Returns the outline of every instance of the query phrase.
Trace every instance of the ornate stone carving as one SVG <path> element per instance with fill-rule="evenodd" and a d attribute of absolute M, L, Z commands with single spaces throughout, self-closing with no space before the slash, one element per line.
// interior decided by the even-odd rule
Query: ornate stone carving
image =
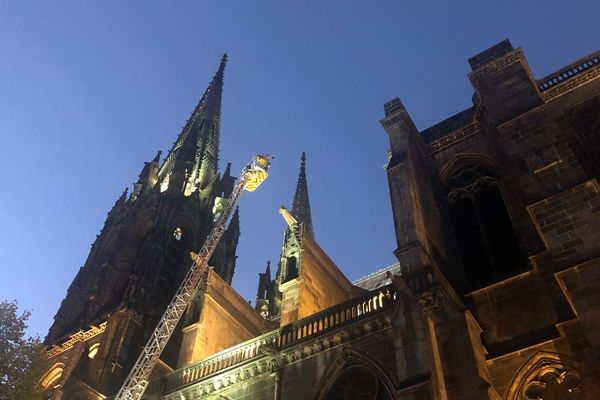
<path fill-rule="evenodd" d="M 98 335 L 105 331 L 107 322 L 103 322 L 97 326 L 92 326 L 86 331 L 81 330 L 71 335 L 68 340 L 63 343 L 59 345 L 55 345 L 50 349 L 46 352 L 48 358 L 51 358 L 65 351 L 70 349 L 77 343 L 81 341 L 85 341 Z"/>
<path fill-rule="evenodd" d="M 509 388 L 506 398 L 508 400 L 558 400 L 577 399 L 577 392 L 582 388 L 583 378 L 579 371 L 575 366 L 577 361 L 566 355 L 541 351 L 530 358 L 519 370 L 516 374 Z"/>
<path fill-rule="evenodd" d="M 418 300 L 424 310 L 431 310 L 437 308 L 439 305 L 440 299 L 446 297 L 440 287 L 435 287 L 426 291 L 421 294 Z"/>
<path fill-rule="evenodd" d="M 568 367 L 558 367 L 549 366 L 540 368 L 539 372 L 526 384 L 524 391 L 524 395 L 526 399 L 535 400 L 550 400 L 567 399 L 570 394 L 580 389 L 582 381 L 581 374 L 577 371 Z"/>

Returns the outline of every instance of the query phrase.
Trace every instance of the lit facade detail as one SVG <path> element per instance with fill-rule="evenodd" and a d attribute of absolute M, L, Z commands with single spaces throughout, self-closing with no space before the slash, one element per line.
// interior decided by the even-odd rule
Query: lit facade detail
<path fill-rule="evenodd" d="M 88 353 L 88 358 L 93 359 L 94 359 L 96 355 L 98 352 L 100 345 L 100 343 L 96 343 L 91 346 L 90 347 Z"/>
<path fill-rule="evenodd" d="M 421 132 L 398 97 L 386 103 L 381 124 L 391 141 L 386 167 L 394 226 L 396 264 L 351 282 L 315 239 L 306 178 L 306 157 L 303 153 L 292 206 L 281 211 L 286 223 L 280 255 L 261 268 L 255 305 L 251 305 L 231 287 L 240 220 L 236 212 L 200 291 L 186 311 L 171 350 L 167 346 L 148 387 L 146 399 L 335 400 L 475 399 L 479 400 L 572 399 L 600 399 L 600 309 L 595 297 L 600 290 L 600 164 L 600 52 L 594 53 L 543 78 L 536 80 L 522 50 L 504 41 L 469 59 L 473 106 Z M 160 312 L 178 280 L 179 264 L 189 265 L 190 250 L 185 243 L 201 243 L 219 211 L 217 196 L 227 198 L 234 184 L 228 168 L 221 174 L 217 170 L 222 71 L 217 74 L 163 163 L 147 162 L 129 200 L 125 192 L 108 216 L 104 232 L 92 249 L 88 266 L 75 278 L 49 337 L 51 361 L 65 364 L 44 377 L 49 399 L 113 397 L 142 346 L 142 333 L 154 329 L 150 311 Z M 108 321 L 107 329 L 92 340 L 102 346 L 94 359 L 86 358 L 87 343 L 71 332 L 86 332 L 94 321 Z M 186 233 L 183 241 L 172 240 L 175 226 Z M 81 371 L 90 366 L 103 373 L 89 378 Z M 123 237 L 130 238 L 123 248 L 109 247 Z M 168 180 L 170 187 L 161 192 L 158 182 Z M 112 378 L 111 385 L 102 386 L 100 376 Z M 136 222 L 124 219 L 131 215 L 141 216 Z M 137 229 L 125 230 L 126 221 Z M 108 258 L 95 259 L 104 251 Z"/>
<path fill-rule="evenodd" d="M 64 363 L 55 363 L 49 370 L 42 378 L 40 381 L 40 386 L 44 389 L 54 388 L 56 384 L 61 377 L 64 371 Z"/>

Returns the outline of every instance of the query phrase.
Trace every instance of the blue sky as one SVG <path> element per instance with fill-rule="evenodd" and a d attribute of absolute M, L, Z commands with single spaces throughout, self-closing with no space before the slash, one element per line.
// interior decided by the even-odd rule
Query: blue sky
<path fill-rule="evenodd" d="M 240 170 L 256 152 L 270 152 L 276 155 L 269 180 L 257 191 L 243 196 L 240 206 L 242 233 L 233 285 L 245 298 L 255 300 L 257 273 L 263 270 L 267 259 L 277 260 L 285 224 L 277 212 L 279 204 L 291 204 L 302 150 L 307 152 L 307 169 L 316 239 L 352 280 L 394 262 L 395 241 L 385 172 L 387 137 L 378 122 L 383 117 L 383 103 L 398 95 L 421 130 L 469 106 L 472 90 L 467 78 L 469 57 L 508 37 L 515 47 L 523 47 L 535 74 L 539 78 L 598 49 L 600 4 L 596 1 L 515 1 L 494 2 L 484 1 L 439 2 L 429 1 L 196 1 L 141 1 L 11 1 L 0 2 L 0 130 L 2 183 L 0 193 L 0 299 L 17 299 L 22 307 L 33 311 L 29 331 L 44 336 L 74 275 L 84 261 L 109 209 L 125 187 L 132 185 L 144 163 L 160 149 L 169 149 L 215 71 L 222 53 L 228 52 L 222 115 L 221 167 L 232 161 L 234 170 Z"/>

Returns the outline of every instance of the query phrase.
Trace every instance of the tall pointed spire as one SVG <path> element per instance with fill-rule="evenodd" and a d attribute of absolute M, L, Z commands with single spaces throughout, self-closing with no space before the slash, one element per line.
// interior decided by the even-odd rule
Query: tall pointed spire
<path fill-rule="evenodd" d="M 304 230 L 308 232 L 312 235 L 314 235 L 310 205 L 307 182 L 305 166 L 306 168 L 306 156 L 303 151 L 301 158 L 301 162 L 299 175 L 291 210 L 291 215 L 300 223 L 304 225 Z"/>
<path fill-rule="evenodd" d="M 220 122 L 221 106 L 224 72 L 228 56 L 224 53 L 218 69 L 212 80 L 170 151 L 161 167 L 159 174 L 159 181 L 168 183 L 164 187 L 168 186 L 169 177 L 175 170 L 185 174 L 184 189 L 187 196 L 199 188 L 203 189 L 214 180 L 217 174 L 218 164 L 218 156 L 220 137 Z"/>

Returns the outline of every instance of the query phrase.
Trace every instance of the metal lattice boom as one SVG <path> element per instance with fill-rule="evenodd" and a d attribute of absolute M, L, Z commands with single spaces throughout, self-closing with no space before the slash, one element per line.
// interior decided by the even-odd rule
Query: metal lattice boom
<path fill-rule="evenodd" d="M 201 276 L 206 269 L 208 262 L 226 229 L 226 224 L 234 210 L 244 189 L 253 191 L 266 179 L 271 157 L 259 155 L 254 157 L 250 164 L 243 169 L 227 203 L 218 219 L 214 224 L 201 249 L 190 268 L 179 288 L 167 308 L 114 400 L 137 400 L 141 398 L 148 384 L 150 375 L 160 356 L 185 310 L 195 296 L 198 290 Z"/>

